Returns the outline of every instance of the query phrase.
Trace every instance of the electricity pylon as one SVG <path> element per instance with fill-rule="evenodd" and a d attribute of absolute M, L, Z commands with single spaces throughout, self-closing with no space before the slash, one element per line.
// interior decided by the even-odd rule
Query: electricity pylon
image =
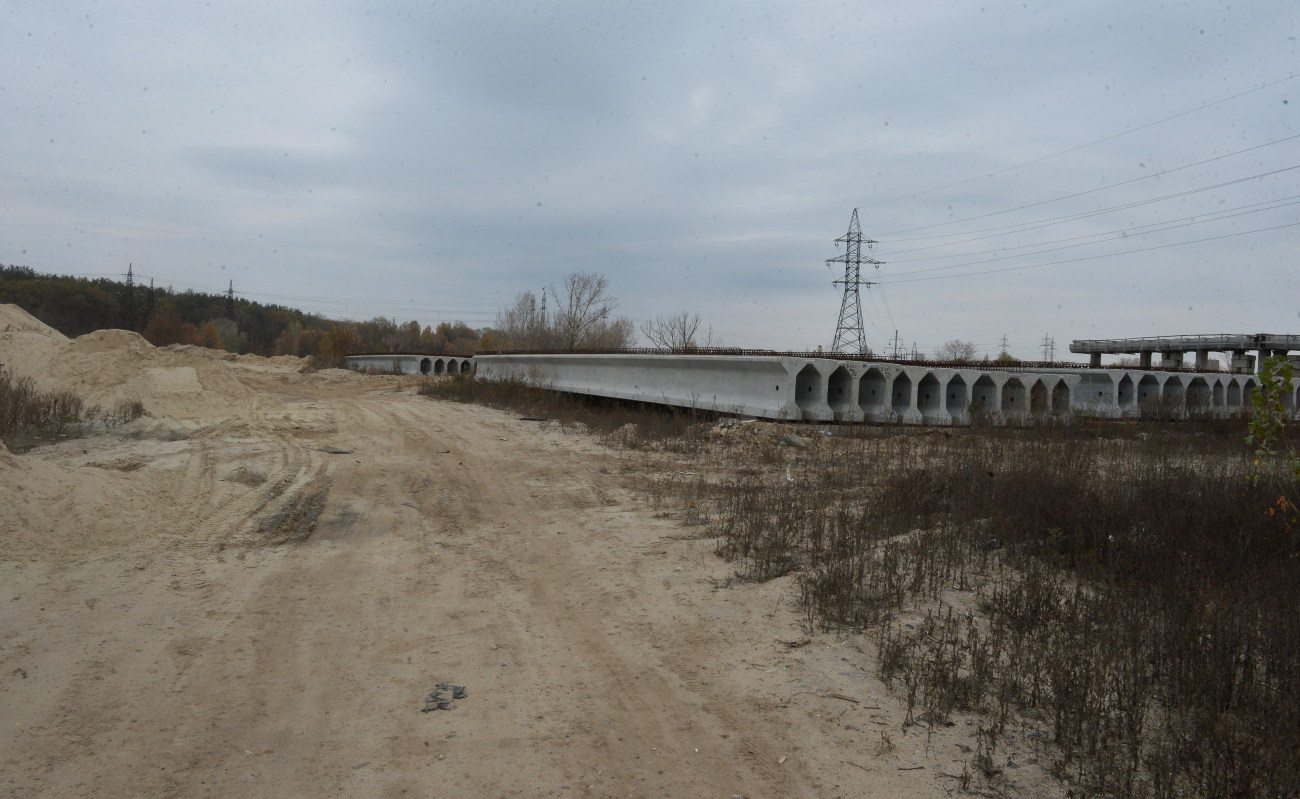
<path fill-rule="evenodd" d="M 862 244 L 866 243 L 869 248 L 877 242 L 863 236 L 859 225 L 858 212 L 856 207 L 852 213 L 849 229 L 845 236 L 836 240 L 837 247 L 842 242 L 845 246 L 844 254 L 826 261 L 828 266 L 834 263 L 843 263 L 845 267 L 844 279 L 833 281 L 833 285 L 844 285 L 844 293 L 831 351 L 861 354 L 866 351 L 866 341 L 864 332 L 859 287 L 863 285 L 870 287 L 876 283 L 861 278 L 861 267 L 863 263 L 879 267 L 882 262 L 862 256 Z"/>

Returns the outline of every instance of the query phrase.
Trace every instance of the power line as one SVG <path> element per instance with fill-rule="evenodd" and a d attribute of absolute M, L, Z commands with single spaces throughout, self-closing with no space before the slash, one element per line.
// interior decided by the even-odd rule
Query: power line
<path fill-rule="evenodd" d="M 894 251 L 897 254 L 925 251 L 996 238 L 1001 236 L 1019 234 L 1054 226 L 1072 221 L 1078 221 L 1167 200 L 1180 198 L 1193 194 L 1287 171 L 1300 169 L 1300 164 L 1291 167 L 1250 176 L 1222 183 L 1149 199 L 1063 217 L 1052 218 L 1038 222 L 991 228 L 980 231 L 971 231 L 977 233 L 989 231 L 998 231 L 986 236 L 978 236 L 951 242 L 946 242 Z M 1300 195 L 1291 195 L 1219 211 L 1214 211 L 1167 221 L 1176 221 L 1262 205 L 1294 199 Z M 902 263 L 926 259 L 902 259 Z M 1069 241 L 1068 237 L 1057 241 Z M 1141 225 L 1133 229 L 1149 226 Z"/>
<path fill-rule="evenodd" d="M 879 234 L 882 237 L 925 230 L 987 218 L 1049 204 L 1151 179 L 1221 160 L 1300 138 L 1300 133 L 1211 158 L 1135 178 L 1049 199 L 1027 204 L 1012 208 L 949 221 Z"/>
<path fill-rule="evenodd" d="M 1271 81 L 1262 85 L 1134 128 L 1028 161 L 999 169 L 991 172 L 907 195 L 877 201 L 860 207 L 869 208 L 906 199 L 913 199 L 928 194 L 959 186 L 982 179 L 1036 164 L 1144 130 L 1239 98 L 1277 85 L 1297 77 L 1300 73 L 1293 73 L 1282 78 Z"/>
<path fill-rule="evenodd" d="M 938 275 L 926 277 L 902 277 L 898 279 L 886 279 L 881 281 L 895 284 L 917 282 L 991 274 L 1010 271 L 1018 271 L 1127 255 L 1230 238 L 1298 226 L 1300 222 L 1286 224 L 1204 238 L 1149 247 L 1043 263 L 1017 266 L 963 273 L 955 275 Z"/>
<path fill-rule="evenodd" d="M 1098 216 L 1187 196 L 1278 174 L 1300 168 L 1299 164 L 1227 181 L 1150 198 L 1057 217 L 1052 217 L 1031 222 L 1024 222 L 959 233 L 947 234 L 904 239 L 896 239 L 892 241 L 927 241 L 940 238 L 996 231 L 993 235 L 966 239 L 956 242 L 945 242 L 899 251 L 900 252 L 912 252 L 997 237 L 1006 233 L 1020 233 Z"/>
<path fill-rule="evenodd" d="M 999 262 L 1016 258 L 1023 258 L 1080 247 L 1091 246 L 1144 235 L 1148 235 L 1211 222 L 1217 222 L 1233 218 L 1300 204 L 1300 200 L 1271 206 L 1266 208 L 1221 215 L 1215 218 L 1185 222 L 1181 224 L 1170 224 L 1151 230 L 1140 230 L 1141 227 L 1154 227 L 1153 225 L 1141 226 L 1114 232 L 1111 238 L 1096 241 L 1082 242 L 1028 252 L 960 263 L 901 272 L 900 275 L 911 275 L 955 269 L 971 266 Z M 1041 246 L 1056 242 L 1045 242 L 1040 244 L 1002 248 L 1006 250 Z M 939 256 L 945 258 L 965 257 L 982 253 L 971 253 Z M 1095 236 L 1111 234 L 1093 234 L 1077 238 L 1090 238 Z M 1131 229 L 1139 232 L 1128 233 Z M 934 260 L 929 258 L 916 260 Z M 1193 216 L 1186 219 L 1195 219 Z"/>

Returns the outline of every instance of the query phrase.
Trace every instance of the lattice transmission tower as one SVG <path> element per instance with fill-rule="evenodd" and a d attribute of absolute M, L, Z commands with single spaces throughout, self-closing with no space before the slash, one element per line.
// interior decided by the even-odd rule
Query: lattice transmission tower
<path fill-rule="evenodd" d="M 842 242 L 845 246 L 843 254 L 827 260 L 827 265 L 842 263 L 845 267 L 844 279 L 833 281 L 833 285 L 843 285 L 844 292 L 835 334 L 831 348 L 831 352 L 865 353 L 866 347 L 859 287 L 863 285 L 870 287 L 876 282 L 861 279 L 861 265 L 866 264 L 878 267 L 884 262 L 862 256 L 862 244 L 866 244 L 869 250 L 877 241 L 863 237 L 860 227 L 857 208 L 852 213 L 849 229 L 845 236 L 836 240 L 837 248 Z"/>

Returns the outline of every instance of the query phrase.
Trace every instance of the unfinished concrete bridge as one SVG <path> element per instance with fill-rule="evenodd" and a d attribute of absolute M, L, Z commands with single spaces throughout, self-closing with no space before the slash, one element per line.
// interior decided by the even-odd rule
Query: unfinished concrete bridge
<path fill-rule="evenodd" d="M 1180 368 L 1184 366 L 1184 354 L 1191 352 L 1194 357 L 1194 368 L 1202 371 L 1207 370 L 1210 352 L 1221 352 L 1228 356 L 1228 365 L 1232 372 L 1254 372 L 1257 364 L 1270 357 L 1284 357 L 1291 351 L 1300 350 L 1300 335 L 1258 334 L 1203 334 L 1130 338 L 1074 340 L 1070 346 L 1070 352 L 1090 355 L 1090 366 L 1101 366 L 1101 356 L 1107 354 L 1135 354 L 1139 356 L 1139 364 L 1143 369 L 1151 368 L 1153 355 L 1160 354 L 1159 367 Z M 1258 361 L 1252 356 L 1251 352 L 1257 353 Z"/>
<path fill-rule="evenodd" d="M 832 354 L 613 351 L 594 353 L 509 353 L 476 355 L 474 368 L 479 379 L 515 379 L 553 390 L 784 420 L 921 424 L 968 424 L 974 419 L 1010 420 L 1078 415 L 1119 418 L 1158 413 L 1163 416 L 1228 415 L 1241 411 L 1260 382 L 1255 375 L 1168 369 L 1096 368 L 1070 364 L 932 364 L 885 361 Z M 1285 400 L 1293 415 L 1300 402 L 1299 378 L 1288 389 Z"/>

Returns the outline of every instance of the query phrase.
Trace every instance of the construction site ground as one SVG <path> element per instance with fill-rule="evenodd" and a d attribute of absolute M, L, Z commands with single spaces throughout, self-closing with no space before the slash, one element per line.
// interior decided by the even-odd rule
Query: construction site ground
<path fill-rule="evenodd" d="M 138 398 L 148 415 L 127 424 L 18 454 L 0 451 L 0 795 L 18 797 L 582 797 L 944 797 L 959 789 L 971 730 L 906 727 L 898 696 L 877 680 L 868 639 L 805 630 L 793 576 L 762 583 L 736 583 L 706 530 L 651 505 L 644 489 L 665 469 L 682 468 L 670 458 L 602 446 L 588 435 L 496 410 L 420 397 L 417 378 L 306 371 L 298 359 L 231 358 L 197 350 L 156 350 L 131 334 L 108 332 L 70 341 L 39 330 L 0 332 L 0 363 L 103 399 Z M 464 686 L 463 697 L 423 710 L 438 684 Z M 1023 787 L 1051 792 L 1025 769 Z"/>

